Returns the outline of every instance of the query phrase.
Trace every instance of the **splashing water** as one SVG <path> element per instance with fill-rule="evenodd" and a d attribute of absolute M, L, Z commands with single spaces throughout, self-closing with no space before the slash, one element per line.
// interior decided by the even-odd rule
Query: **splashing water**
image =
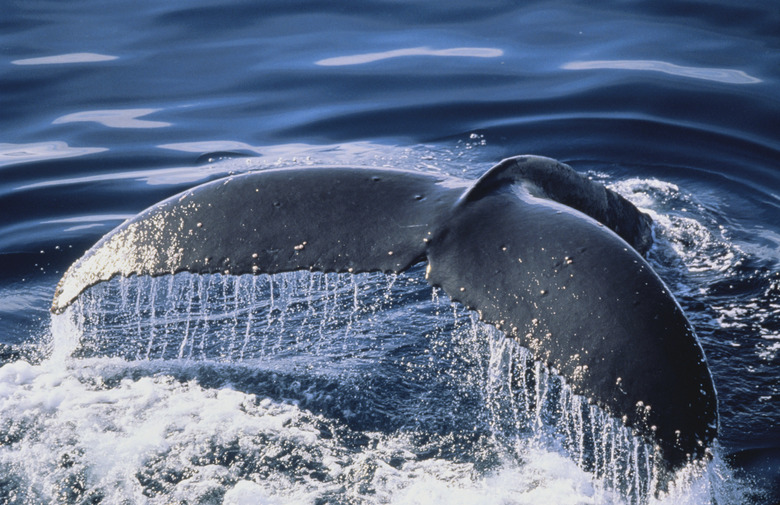
<path fill-rule="evenodd" d="M 298 273 L 239 277 L 218 275 L 118 278 L 88 290 L 64 315 L 52 318 L 51 360 L 37 367 L 20 362 L 0 368 L 0 409 L 14 413 L 4 420 L 3 433 L 8 433 L 0 463 L 8 473 L 0 488 L 21 503 L 50 499 L 89 502 L 129 499 L 155 504 L 169 501 L 299 503 L 481 503 L 694 503 L 722 488 L 724 464 L 692 464 L 667 485 L 657 468 L 654 449 L 595 406 L 573 393 L 560 378 L 513 341 L 426 285 L 420 268 L 403 275 Z M 34 470 L 31 461 L 41 462 L 43 470 Z"/>

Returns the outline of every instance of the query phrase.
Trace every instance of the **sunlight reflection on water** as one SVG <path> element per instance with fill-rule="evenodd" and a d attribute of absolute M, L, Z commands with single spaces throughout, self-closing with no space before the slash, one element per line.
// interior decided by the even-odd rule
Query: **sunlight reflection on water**
<path fill-rule="evenodd" d="M 161 109 L 147 108 L 141 108 L 139 109 L 124 109 L 84 111 L 65 115 L 54 120 L 52 124 L 57 124 L 77 122 L 96 122 L 112 128 L 158 128 L 171 126 L 171 123 L 159 121 L 144 120 L 139 118 L 159 111 Z"/>
<path fill-rule="evenodd" d="M 370 63 L 380 60 L 410 56 L 466 57 L 491 58 L 503 56 L 504 52 L 500 49 L 492 48 L 467 47 L 443 49 L 432 49 L 428 47 L 417 47 L 415 48 L 406 48 L 387 51 L 328 58 L 317 61 L 316 64 L 320 66 L 343 66 Z"/>
<path fill-rule="evenodd" d="M 713 81 L 732 84 L 749 84 L 762 82 L 761 80 L 739 70 L 720 68 L 712 68 L 683 66 L 661 61 L 647 60 L 595 60 L 593 61 L 575 61 L 567 63 L 561 66 L 562 69 L 571 70 L 614 69 L 630 70 L 653 71 L 679 76 Z"/>
<path fill-rule="evenodd" d="M 59 64 L 86 63 L 106 61 L 116 60 L 117 56 L 106 55 L 94 53 L 69 53 L 59 55 L 22 59 L 12 61 L 11 63 L 17 65 L 36 65 Z"/>
<path fill-rule="evenodd" d="M 53 159 L 59 159 L 86 155 L 109 150 L 107 148 L 87 147 L 71 147 L 66 142 L 58 141 L 51 141 L 49 142 L 41 142 L 22 144 L 0 143 L 0 166 Z"/>

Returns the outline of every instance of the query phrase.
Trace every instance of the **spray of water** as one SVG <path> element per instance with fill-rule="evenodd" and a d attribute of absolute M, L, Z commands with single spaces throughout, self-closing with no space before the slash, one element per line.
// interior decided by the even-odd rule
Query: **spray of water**
<path fill-rule="evenodd" d="M 475 436 L 467 450 L 480 454 L 473 457 L 456 456 L 453 461 L 469 467 L 472 483 L 479 467 L 480 479 L 506 478 L 508 472 L 531 479 L 540 454 L 558 454 L 591 476 L 585 490 L 580 483 L 576 495 L 590 503 L 685 503 L 694 488 L 696 500 L 723 487 L 722 465 L 716 462 L 692 464 L 671 481 L 660 471 L 655 450 L 618 421 L 573 392 L 556 373 L 533 359 L 531 353 L 450 301 L 436 289 L 432 293 L 417 270 L 408 275 L 295 273 L 267 276 L 179 275 L 162 278 L 118 278 L 88 290 L 64 315 L 54 318 L 52 332 L 52 360 L 65 362 L 113 359 L 137 367 L 173 363 L 184 369 L 200 366 L 264 367 L 273 362 L 276 372 L 295 365 L 315 373 L 337 369 L 342 383 L 350 372 L 361 378 L 359 388 L 367 387 L 365 377 L 381 363 L 391 363 L 399 374 L 414 374 L 418 382 L 410 386 L 421 405 L 411 407 L 409 419 L 395 420 L 398 431 L 414 448 L 403 448 L 409 455 L 396 460 L 398 468 L 411 469 L 425 460 L 426 437 L 406 437 L 425 423 L 435 425 L 450 415 L 456 418 L 449 427 L 469 421 Z M 452 410 L 470 410 L 465 415 L 447 412 L 447 407 L 434 407 L 434 419 L 427 419 L 437 391 L 422 391 L 428 383 L 432 389 L 451 389 L 458 397 Z M 315 384 L 302 387 L 298 378 L 283 386 L 291 390 L 309 389 L 298 398 L 324 397 Z M 410 495 L 395 488 L 388 501 L 403 501 Z M 339 414 L 346 419 L 357 415 L 348 408 Z M 528 492 L 515 489 L 514 496 L 529 497 Z M 446 453 L 439 438 L 436 454 Z M 410 489 L 424 481 L 410 478 Z"/>

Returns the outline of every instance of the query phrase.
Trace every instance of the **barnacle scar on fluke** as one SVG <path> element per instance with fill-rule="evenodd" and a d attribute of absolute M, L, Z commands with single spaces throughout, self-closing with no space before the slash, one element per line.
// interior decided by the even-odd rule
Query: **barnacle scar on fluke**
<path fill-rule="evenodd" d="M 248 173 L 202 185 L 158 203 L 110 232 L 71 266 L 58 284 L 51 311 L 61 314 L 84 289 L 118 275 L 162 275 L 185 271 L 194 273 L 267 274 L 303 270 L 330 272 L 401 272 L 418 263 L 427 262 L 426 279 L 531 350 L 537 359 L 556 369 L 576 394 L 584 395 L 658 447 L 669 469 L 705 455 L 717 433 L 717 404 L 712 379 L 694 331 L 667 287 L 642 257 L 651 244 L 650 219 L 622 197 L 550 158 L 520 155 L 501 162 L 475 181 L 401 170 L 352 167 L 299 167 Z"/>

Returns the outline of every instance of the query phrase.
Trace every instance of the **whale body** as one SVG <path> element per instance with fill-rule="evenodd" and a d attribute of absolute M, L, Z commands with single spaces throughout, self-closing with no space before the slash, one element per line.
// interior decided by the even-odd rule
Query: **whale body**
<path fill-rule="evenodd" d="M 165 275 L 185 271 L 194 273 L 265 274 L 303 270 L 327 272 L 399 272 L 426 261 L 426 280 L 532 351 L 535 358 L 557 371 L 575 393 L 598 405 L 656 446 L 667 466 L 673 469 L 706 453 L 718 431 L 717 397 L 704 355 L 693 329 L 672 294 L 642 256 L 652 244 L 651 220 L 625 199 L 555 160 L 534 156 L 517 156 L 500 162 L 475 182 L 446 176 L 382 168 L 340 167 L 299 167 L 250 172 L 207 183 L 160 202 L 111 231 L 70 267 L 58 284 L 51 311 L 60 314 L 87 288 L 118 275 Z"/>

